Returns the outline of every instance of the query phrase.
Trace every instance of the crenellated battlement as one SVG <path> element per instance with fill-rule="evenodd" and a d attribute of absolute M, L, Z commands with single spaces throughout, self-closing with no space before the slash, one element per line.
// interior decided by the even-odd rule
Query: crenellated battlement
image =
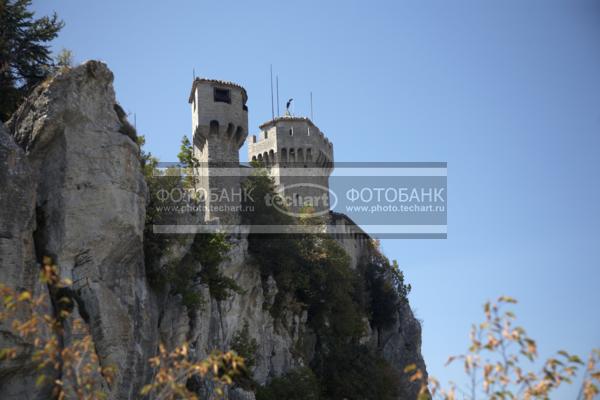
<path fill-rule="evenodd" d="M 326 175 L 330 174 L 333 167 L 333 145 L 329 140 L 311 120 L 305 117 L 283 116 L 274 119 L 260 126 L 261 131 L 258 136 L 252 136 L 248 145 L 249 159 L 261 161 L 268 167 L 276 164 L 281 167 L 293 166 L 298 167 L 324 168 Z"/>
<path fill-rule="evenodd" d="M 321 215 L 328 212 L 330 205 L 329 200 L 329 177 L 333 169 L 334 162 L 333 145 L 329 140 L 309 118 L 285 115 L 266 122 L 260 126 L 261 132 L 251 137 L 248 144 L 249 160 L 261 162 L 268 170 L 280 190 L 286 196 L 291 212 L 297 212 L 308 205 Z"/>

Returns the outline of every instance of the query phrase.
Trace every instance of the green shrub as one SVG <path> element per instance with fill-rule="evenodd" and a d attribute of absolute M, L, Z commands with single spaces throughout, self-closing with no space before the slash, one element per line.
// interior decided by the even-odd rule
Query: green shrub
<path fill-rule="evenodd" d="M 187 136 L 183 136 L 181 141 L 180 150 L 178 157 L 181 167 L 185 168 L 189 170 L 195 170 L 199 168 L 200 164 L 199 160 L 194 156 L 194 151 L 193 146 Z M 184 187 L 196 189 L 198 183 L 198 179 L 196 173 L 189 173 L 189 171 L 182 179 Z"/>
<path fill-rule="evenodd" d="M 242 329 L 236 332 L 233 337 L 231 343 L 231 349 L 235 351 L 239 355 L 244 358 L 245 362 L 245 366 L 250 369 L 255 365 L 256 361 L 256 354 L 258 347 L 256 339 L 250 337 L 249 332 L 249 325 L 247 321 L 244 321 Z"/>
<path fill-rule="evenodd" d="M 196 234 L 190 251 L 194 261 L 202 265 L 199 275 L 201 282 L 208 285 L 211 297 L 218 301 L 222 301 L 226 299 L 234 293 L 243 293 L 242 288 L 231 278 L 224 276 L 219 269 L 219 265 L 226 259 L 225 254 L 231 248 L 224 234 Z"/>
<path fill-rule="evenodd" d="M 178 294 L 182 296 L 182 304 L 186 306 L 190 312 L 195 309 L 201 308 L 205 303 L 201 294 L 193 288 L 193 284 L 198 272 L 197 269 L 196 264 L 184 259 L 184 262 L 170 264 L 164 267 L 160 274 L 157 274 L 157 279 L 159 279 L 165 284 L 169 284 L 170 290 L 172 294 Z"/>
<path fill-rule="evenodd" d="M 298 241 L 296 236 L 280 234 L 276 235 L 255 234 L 250 232 L 248 239 L 248 249 L 260 269 L 261 275 L 264 282 L 270 275 L 275 279 L 279 290 L 270 311 L 274 318 L 278 318 L 285 307 L 285 298 L 294 295 L 297 290 L 307 287 L 308 282 L 306 275 L 302 273 L 300 266 L 302 262 Z M 243 182 L 244 190 L 252 195 L 244 198 L 242 220 L 245 225 L 293 225 L 295 220 L 267 205 L 264 198 L 276 196 L 275 183 L 263 168 L 257 167 L 249 177 Z"/>
<path fill-rule="evenodd" d="M 181 235 L 160 234 L 154 233 L 152 226 L 171 223 L 174 215 L 165 211 L 164 207 L 176 205 L 170 197 L 161 197 L 157 195 L 163 190 L 167 192 L 181 187 L 181 179 L 177 176 L 170 176 L 163 174 L 157 169 L 158 159 L 144 149 L 145 137 L 140 135 L 136 138 L 141 151 L 139 156 L 143 174 L 147 185 L 148 193 L 146 208 L 144 235 L 144 258 L 146 275 L 151 286 L 159 290 L 163 288 L 166 282 L 165 276 L 168 272 L 161 269 L 160 262 L 166 251 L 182 239 Z"/>
<path fill-rule="evenodd" d="M 273 379 L 269 384 L 258 388 L 256 395 L 256 400 L 319 400 L 321 397 L 319 383 L 311 369 L 307 368 L 301 368 L 291 371 L 281 377 Z"/>
<path fill-rule="evenodd" d="M 219 264 L 225 260 L 225 255 L 229 248 L 225 235 L 217 234 L 195 234 L 190 250 L 182 260 L 161 267 L 160 262 L 169 249 L 189 238 L 182 235 L 159 234 L 153 233 L 153 225 L 174 223 L 177 216 L 176 211 L 168 212 L 168 207 L 185 206 L 187 202 L 195 202 L 192 198 L 180 199 L 178 195 L 175 202 L 172 196 L 163 195 L 174 190 L 183 192 L 191 183 L 177 174 L 162 173 L 157 168 L 158 160 L 149 153 L 144 151 L 145 138 L 140 135 L 137 139 L 140 147 L 140 161 L 149 192 L 146 214 L 144 237 L 144 248 L 146 275 L 153 288 L 161 290 L 168 283 L 172 292 L 181 295 L 183 304 L 187 306 L 190 311 L 201 306 L 205 302 L 201 295 L 193 286 L 197 279 L 208 285 L 211 296 L 218 301 L 226 300 L 234 291 L 240 293 L 241 289 L 233 279 L 223 276 L 219 270 Z M 189 141 L 184 136 L 179 156 L 181 165 L 188 168 L 197 167 L 197 161 L 194 157 Z"/>
<path fill-rule="evenodd" d="M 365 329 L 361 316 L 361 308 L 354 298 L 360 277 L 358 273 L 350 268 L 350 258 L 340 245 L 328 235 L 301 234 L 270 236 L 249 234 L 249 250 L 259 266 L 264 280 L 272 275 L 277 284 L 278 292 L 270 311 L 277 320 L 285 309 L 293 307 L 308 310 L 308 320 L 315 331 L 320 334 L 346 339 L 361 336 Z M 265 206 L 264 197 L 275 195 L 274 181 L 259 168 L 245 183 L 247 190 L 251 190 L 257 205 L 254 212 L 245 216 L 247 224 L 274 224 L 291 225 L 296 224 L 315 225 L 324 224 L 323 220 L 309 215 L 301 219 L 293 219 L 271 207 Z"/>
<path fill-rule="evenodd" d="M 247 390 L 255 390 L 256 384 L 252 377 L 251 370 L 256 363 L 257 356 L 258 344 L 256 340 L 250 336 L 248 322 L 244 321 L 243 327 L 234 334 L 231 343 L 231 349 L 244 359 L 244 363 L 245 367 L 239 374 L 235 376 L 234 381 L 237 385 Z"/>
<path fill-rule="evenodd" d="M 398 398 L 399 373 L 382 358 L 365 346 L 353 344 L 335 345 L 327 355 L 320 354 L 315 363 L 315 370 L 320 377 L 324 397 L 328 399 L 371 400 L 393 400 Z"/>
<path fill-rule="evenodd" d="M 194 284 L 198 281 L 208 286 L 211 297 L 218 301 L 226 300 L 234 292 L 241 293 L 242 289 L 237 285 L 233 279 L 223 276 L 219 269 L 220 263 L 225 260 L 225 254 L 230 246 L 223 234 L 202 234 L 195 234 L 190 250 L 179 263 L 168 266 L 162 276 L 165 281 L 171 285 L 171 291 L 183 295 L 183 303 L 191 310 L 201 306 L 205 302 L 199 292 L 194 288 Z"/>
<path fill-rule="evenodd" d="M 366 296 L 365 309 L 372 327 L 378 329 L 390 328 L 397 320 L 399 307 L 408 301 L 407 297 L 411 287 L 404 283 L 404 277 L 395 260 L 391 262 L 388 258 L 384 256 L 376 245 L 372 245 L 367 260 L 362 263 L 358 268 L 362 275 L 365 287 L 364 286 Z"/>

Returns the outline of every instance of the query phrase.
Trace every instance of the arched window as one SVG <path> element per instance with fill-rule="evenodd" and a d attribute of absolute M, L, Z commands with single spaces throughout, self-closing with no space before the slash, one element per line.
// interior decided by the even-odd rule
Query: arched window
<path fill-rule="evenodd" d="M 214 135 L 218 134 L 219 129 L 219 125 L 218 121 L 214 120 L 212 120 L 209 125 L 209 130 L 210 134 L 214 134 Z"/>
<path fill-rule="evenodd" d="M 287 150 L 286 148 L 282 148 L 281 151 L 281 156 L 280 161 L 283 163 L 287 163 L 288 161 L 288 157 Z"/>
<path fill-rule="evenodd" d="M 237 142 L 239 146 L 240 145 L 243 143 L 244 134 L 243 130 L 241 126 L 238 126 L 236 130 L 235 136 L 236 144 Z"/>

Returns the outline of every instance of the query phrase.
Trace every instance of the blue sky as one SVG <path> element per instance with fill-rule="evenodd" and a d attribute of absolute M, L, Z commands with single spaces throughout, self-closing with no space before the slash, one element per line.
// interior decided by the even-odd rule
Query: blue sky
<path fill-rule="evenodd" d="M 410 299 L 418 317 L 423 320 L 423 352 L 430 373 L 444 381 L 461 377 L 443 366 L 447 356 L 465 350 L 470 323 L 481 320 L 481 303 L 506 293 L 520 299 L 516 314 L 538 343 L 543 357 L 562 347 L 585 356 L 592 347 L 600 347 L 600 183 L 600 5 L 599 1 L 442 1 L 294 1 L 282 2 L 184 1 L 170 2 L 122 1 L 82 2 L 59 0 L 33 2 L 40 15 L 55 10 L 67 23 L 55 46 L 73 49 L 76 60 L 101 59 L 114 71 L 117 97 L 126 110 L 136 114 L 138 130 L 147 136 L 148 149 L 165 161 L 175 160 L 182 134 L 190 134 L 191 120 L 187 99 L 194 69 L 201 76 L 236 81 L 247 88 L 251 133 L 257 133 L 259 124 L 270 118 L 269 64 L 280 77 L 280 99 L 296 98 L 295 114 L 309 114 L 309 92 L 314 94 L 315 122 L 334 143 L 336 161 L 448 161 L 449 233 L 448 240 L 385 240 L 382 245 L 389 256 L 398 260 L 413 288 Z M 555 398 L 572 398 L 574 391 L 564 391 Z"/>

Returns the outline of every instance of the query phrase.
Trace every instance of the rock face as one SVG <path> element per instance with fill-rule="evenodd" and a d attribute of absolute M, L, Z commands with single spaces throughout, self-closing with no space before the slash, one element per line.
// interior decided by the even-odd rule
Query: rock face
<path fill-rule="evenodd" d="M 11 286 L 30 289 L 36 281 L 36 274 L 31 274 L 34 270 L 35 258 L 33 244 L 33 231 L 35 227 L 34 207 L 35 203 L 34 189 L 30 183 L 32 174 L 23 151 L 14 142 L 3 125 L 0 122 L 0 188 L 0 222 L 0 264 L 3 281 Z"/>
<path fill-rule="evenodd" d="M 118 376 L 112 388 L 115 398 L 134 398 L 147 372 L 147 356 L 153 352 L 156 339 L 156 311 L 146 287 L 143 259 L 143 235 L 146 187 L 139 165 L 137 143 L 121 132 L 123 124 L 116 112 L 112 73 L 103 63 L 91 61 L 71 70 L 63 72 L 37 89 L 18 110 L 7 124 L 16 142 L 25 152 L 25 157 L 31 169 L 31 187 L 35 194 L 35 211 L 38 225 L 34 236 L 38 254 L 51 256 L 60 268 L 61 276 L 72 280 L 80 312 L 90 327 L 101 363 L 118 366 Z"/>
<path fill-rule="evenodd" d="M 48 289 L 37 283 L 40 257 L 50 255 L 60 268 L 62 277 L 72 279 L 78 313 L 90 327 L 101 364 L 117 366 L 117 379 L 110 387 L 110 399 L 137 399 L 141 388 L 151 378 L 148 359 L 156 354 L 160 341 L 172 348 L 184 341 L 190 341 L 193 358 L 201 359 L 214 349 L 228 350 L 233 338 L 247 322 L 250 336 L 256 340 L 258 348 L 253 377 L 260 385 L 306 363 L 314 346 L 306 314 L 286 314 L 275 322 L 263 305 L 272 302 L 277 289 L 273 279 L 263 282 L 258 269 L 251 265 L 246 237 L 242 233 L 233 240 L 228 260 L 219 267 L 224 275 L 233 279 L 244 291 L 220 302 L 211 298 L 207 287 L 198 283 L 196 287 L 206 301 L 204 307 L 191 311 L 182 305 L 179 297 L 152 289 L 144 273 L 143 235 L 147 192 L 140 166 L 134 132 L 116 102 L 112 85 L 113 75 L 103 63 L 92 61 L 62 72 L 36 89 L 0 132 L 0 280 L 12 287 L 42 293 Z M 420 326 L 407 305 L 400 313 L 396 326 L 366 339 L 372 346 L 379 347 L 386 358 L 401 370 L 409 362 L 425 368 L 420 353 Z M 35 377 L 27 360 L 18 359 L 13 362 L 0 364 L 0 392 L 3 399 L 44 399 L 49 397 L 47 390 L 34 386 Z M 229 391 L 229 399 L 253 400 L 254 393 L 237 388 Z M 404 381 L 402 398 L 414 398 L 418 386 Z M 6 327 L 1 326 L 0 348 L 13 343 Z M 170 254 L 182 258 L 189 247 L 181 246 Z"/>
<path fill-rule="evenodd" d="M 380 349 L 384 357 L 391 365 L 396 367 L 399 371 L 403 371 L 405 367 L 413 364 L 421 371 L 425 374 L 425 381 L 427 377 L 427 373 L 425 364 L 421 354 L 421 326 L 418 320 L 414 317 L 413 313 L 408 304 L 403 304 L 398 312 L 398 318 L 393 326 L 379 333 L 371 335 L 371 345 Z M 400 399 L 410 399 L 417 398 L 421 385 L 410 382 L 410 374 L 401 374 Z"/>
<path fill-rule="evenodd" d="M 201 285 L 198 289 L 207 303 L 200 309 L 194 312 L 191 321 L 187 312 L 182 312 L 182 308 L 175 298 L 167 302 L 169 304 L 162 315 L 160 326 L 161 340 L 171 347 L 178 345 L 182 339 L 187 339 L 195 350 L 197 359 L 205 358 L 214 348 L 228 350 L 233 337 L 248 323 L 250 336 L 257 341 L 257 361 L 252 375 L 259 385 L 266 383 L 269 379 L 280 375 L 284 372 L 302 365 L 301 360 L 293 354 L 295 345 L 306 332 L 306 316 L 290 315 L 276 322 L 263 307 L 265 300 L 265 294 L 258 269 L 248 265 L 247 240 L 241 239 L 233 244 L 228 256 L 228 260 L 222 266 L 222 273 L 226 276 L 234 279 L 243 290 L 242 294 L 234 294 L 226 300 L 219 302 L 210 297 L 208 287 Z"/>
<path fill-rule="evenodd" d="M 16 145 L 4 126 L 0 122 L 0 271 L 2 283 L 17 290 L 28 290 L 36 295 L 47 294 L 47 289 L 38 282 L 39 271 L 35 258 L 33 235 L 35 227 L 35 195 L 34 188 L 31 184 L 32 172 L 22 149 Z M 48 391 L 44 389 L 32 392 L 30 388 L 35 387 L 36 375 L 32 363 L 26 358 L 0 362 L 0 391 L 3 399 L 48 399 Z M 0 348 L 15 347 L 25 350 L 27 345 L 11 333 L 10 325 L 0 323 Z M 27 317 L 20 313 L 18 317 Z"/>

